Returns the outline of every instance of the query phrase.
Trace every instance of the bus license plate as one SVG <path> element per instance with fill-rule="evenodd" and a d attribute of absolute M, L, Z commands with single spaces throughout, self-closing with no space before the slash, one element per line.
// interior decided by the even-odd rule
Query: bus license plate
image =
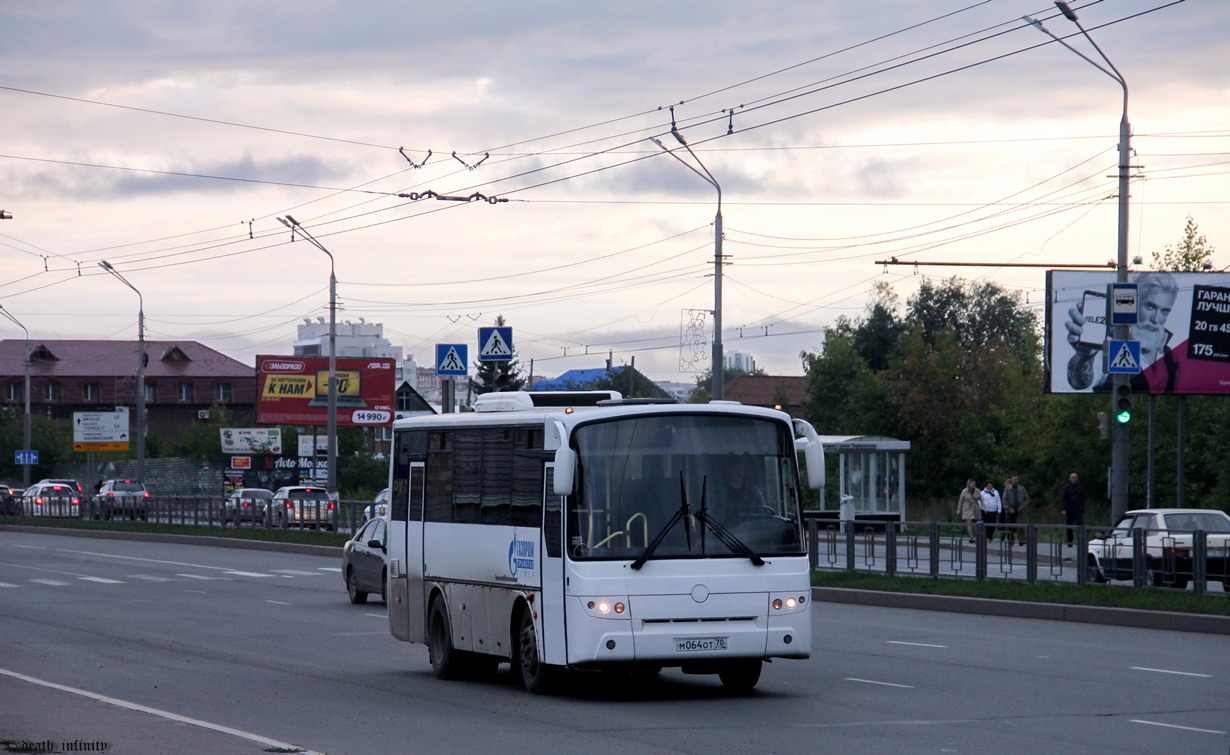
<path fill-rule="evenodd" d="M 688 638 L 684 639 L 678 638 L 675 639 L 677 652 L 716 651 L 723 651 L 727 650 L 728 642 L 728 637 L 711 637 L 709 638 Z"/>

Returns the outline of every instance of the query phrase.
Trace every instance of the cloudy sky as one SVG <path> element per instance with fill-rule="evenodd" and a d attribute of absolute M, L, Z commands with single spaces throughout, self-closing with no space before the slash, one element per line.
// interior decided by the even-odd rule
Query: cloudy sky
<path fill-rule="evenodd" d="M 15 216 L 0 223 L 0 303 L 38 338 L 136 338 L 136 296 L 98 266 L 105 259 L 143 293 L 149 338 L 195 339 L 251 365 L 255 354 L 289 353 L 298 323 L 327 314 L 329 259 L 276 220 L 290 213 L 335 255 L 341 320 L 384 323 L 386 337 L 429 366 L 437 343 L 475 343 L 477 327 L 506 318 L 521 361 L 544 375 L 600 365 L 608 353 L 659 379 L 691 380 L 707 362 L 714 304 L 713 227 L 718 191 L 681 162 L 693 160 L 671 134 L 673 125 L 720 186 L 725 230 L 722 309 L 725 350 L 748 353 L 773 374 L 801 374 L 800 351 L 816 351 L 837 316 L 860 316 L 875 283 L 889 283 L 904 301 L 924 278 L 990 279 L 1042 305 L 1045 269 L 1005 264 L 1102 264 L 1116 256 L 1116 148 L 1123 93 L 1116 82 L 1020 19 L 1027 14 L 1101 63 L 1096 51 L 1050 3 L 1039 0 L 576 2 L 170 2 L 51 0 L 0 4 L 0 208 Z M 1073 2 L 1081 22 L 1129 83 L 1134 155 L 1129 253 L 1145 258 L 1179 240 L 1189 214 L 1215 248 L 1217 268 L 1230 266 L 1230 4 L 1222 0 Z M 979 263 L 986 266 L 880 265 L 891 256 L 903 261 Z M 452 197 L 479 195 L 499 202 L 439 200 L 427 192 Z M 0 338 L 21 337 L 21 331 L 0 320 Z"/>

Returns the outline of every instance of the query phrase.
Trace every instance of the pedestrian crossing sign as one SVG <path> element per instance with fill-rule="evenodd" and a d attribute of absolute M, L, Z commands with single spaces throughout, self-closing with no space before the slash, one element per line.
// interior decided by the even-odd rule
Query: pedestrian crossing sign
<path fill-rule="evenodd" d="M 507 326 L 485 327 L 479 328 L 479 361 L 510 361 L 513 357 L 512 328 Z"/>
<path fill-rule="evenodd" d="M 1136 340 L 1112 340 L 1108 341 L 1107 357 L 1108 361 L 1106 371 L 1111 374 L 1136 374 L 1141 373 L 1140 342 Z"/>
<path fill-rule="evenodd" d="M 463 376 L 467 374 L 468 344 L 436 344 L 436 374 L 443 376 Z"/>

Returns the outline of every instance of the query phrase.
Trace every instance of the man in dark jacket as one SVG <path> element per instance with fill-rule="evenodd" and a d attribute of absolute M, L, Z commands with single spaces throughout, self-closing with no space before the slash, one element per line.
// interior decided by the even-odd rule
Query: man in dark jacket
<path fill-rule="evenodd" d="M 1061 510 L 1065 516 L 1065 524 L 1070 527 L 1084 525 L 1085 503 L 1085 494 L 1083 486 L 1079 483 L 1077 473 L 1073 472 L 1069 476 L 1069 482 L 1063 489 L 1061 497 Z M 1075 534 L 1074 530 L 1068 529 L 1067 534 L 1067 545 L 1072 546 Z"/>

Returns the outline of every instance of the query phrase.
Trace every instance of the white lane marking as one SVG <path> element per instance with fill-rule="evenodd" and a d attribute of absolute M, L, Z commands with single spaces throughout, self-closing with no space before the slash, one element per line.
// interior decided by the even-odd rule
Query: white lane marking
<path fill-rule="evenodd" d="M 319 571 L 340 572 L 342 571 L 341 567 L 319 567 Z"/>
<path fill-rule="evenodd" d="M 388 618 L 387 614 L 366 613 L 363 615 L 367 616 L 379 618 L 386 619 Z"/>
<path fill-rule="evenodd" d="M 60 552 L 96 556 L 101 557 L 170 565 L 174 565 L 195 568 L 227 572 L 231 571 L 231 567 L 221 567 L 198 564 L 146 558 L 117 555 L 104 553 L 83 551 L 66 549 L 56 549 Z"/>
<path fill-rule="evenodd" d="M 224 573 L 232 575 L 262 578 L 271 578 L 275 575 L 260 573 L 230 570 L 226 570 Z"/>
<path fill-rule="evenodd" d="M 19 548 L 39 550 L 45 550 L 47 546 L 43 546 L 23 545 L 15 544 L 10 547 Z"/>
<path fill-rule="evenodd" d="M 14 588 L 19 586 L 15 584 L 13 584 L 0 582 L 0 588 Z"/>
<path fill-rule="evenodd" d="M 271 600 L 266 600 L 265 602 L 278 605 L 288 606 L 292 605 L 291 603 Z"/>
<path fill-rule="evenodd" d="M 1230 732 L 1177 725 L 1151 721 L 1134 719 L 1130 719 L 1130 722 L 1136 723 L 1177 729 L 1202 733 L 1206 733 L 1224 735 Z"/>
<path fill-rule="evenodd" d="M 203 595 L 207 594 L 207 592 L 202 590 L 195 590 L 185 589 L 184 592 L 189 593 L 201 594 Z"/>
<path fill-rule="evenodd" d="M 1212 678 L 1212 675 L 1198 673 L 1143 667 L 1129 667 L 1133 670 L 1167 674 L 1187 676 L 1203 678 Z"/>
<path fill-rule="evenodd" d="M 5 669 L 0 668 L 0 674 L 42 686 L 78 695 L 119 707 L 150 714 L 181 723 L 187 724 L 246 739 L 279 751 L 302 753 L 302 755 L 324 755 L 321 753 L 300 748 L 292 744 L 275 740 L 256 734 L 189 717 L 127 701 L 35 678 Z"/>
<path fill-rule="evenodd" d="M 319 576 L 318 572 L 300 570 L 290 569 L 277 569 L 271 570 L 275 573 L 292 576 Z"/>
<path fill-rule="evenodd" d="M 170 579 L 151 575 L 137 574 L 133 575 L 126 575 L 130 578 L 151 582 L 161 582 L 170 581 Z"/>
<path fill-rule="evenodd" d="M 898 641 L 885 641 L 889 644 L 893 644 L 918 647 L 937 648 L 947 648 L 947 645 L 921 643 Z"/>
<path fill-rule="evenodd" d="M 49 586 L 67 586 L 71 583 L 45 578 L 28 579 L 29 582 L 33 582 Z"/>
<path fill-rule="evenodd" d="M 212 577 L 204 575 L 185 573 L 180 573 L 175 575 L 181 577 L 191 579 L 213 581 L 224 580 L 224 578 L 218 577 Z"/>
<path fill-rule="evenodd" d="M 877 685 L 908 689 L 913 689 L 914 685 L 907 685 L 855 678 L 846 678 L 847 681 Z"/>
<path fill-rule="evenodd" d="M 124 582 L 120 580 L 116 580 L 98 577 L 84 576 L 78 578 L 82 580 L 94 582 L 102 584 L 124 584 Z"/>

